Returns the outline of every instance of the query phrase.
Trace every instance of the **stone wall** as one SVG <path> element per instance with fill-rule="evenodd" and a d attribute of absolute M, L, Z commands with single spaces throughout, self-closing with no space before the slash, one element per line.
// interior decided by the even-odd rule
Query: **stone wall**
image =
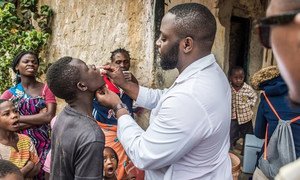
<path fill-rule="evenodd" d="M 153 79 L 153 72 L 152 66 L 154 54 L 153 11 L 153 0 L 124 0 L 120 1 L 102 0 L 78 0 L 74 1 L 70 0 L 39 0 L 40 5 L 47 4 L 54 10 L 54 18 L 52 24 L 53 33 L 46 54 L 46 58 L 49 62 L 53 62 L 63 56 L 70 56 L 79 58 L 90 64 L 100 65 L 109 62 L 110 52 L 117 48 L 122 47 L 130 51 L 132 59 L 131 70 L 142 85 L 151 86 Z M 58 113 L 65 104 L 62 100 L 58 100 Z M 142 126 L 148 126 L 145 121 Z"/>

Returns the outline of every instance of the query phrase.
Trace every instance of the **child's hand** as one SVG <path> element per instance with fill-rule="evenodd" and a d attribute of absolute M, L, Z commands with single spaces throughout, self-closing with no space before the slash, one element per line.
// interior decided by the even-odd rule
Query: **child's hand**
<path fill-rule="evenodd" d="M 27 173 L 24 177 L 28 178 L 32 178 L 38 174 L 40 170 L 41 166 L 41 164 L 40 163 L 34 164 L 33 162 L 29 161 L 26 165 L 30 162 L 32 165 L 33 163 L 33 166 Z"/>
<path fill-rule="evenodd" d="M 131 81 L 132 79 L 132 75 L 130 71 L 123 71 L 124 78 L 128 81 Z"/>
<path fill-rule="evenodd" d="M 24 177 L 26 176 L 29 171 L 33 169 L 34 165 L 35 164 L 31 161 L 28 161 L 24 167 L 20 169 L 20 170 Z"/>

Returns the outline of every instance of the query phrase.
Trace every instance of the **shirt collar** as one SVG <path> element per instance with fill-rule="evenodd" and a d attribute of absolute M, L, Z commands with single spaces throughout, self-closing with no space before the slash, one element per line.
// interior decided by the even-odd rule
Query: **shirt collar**
<path fill-rule="evenodd" d="M 184 71 L 179 75 L 175 81 L 175 84 L 179 83 L 187 79 L 197 72 L 201 71 L 212 64 L 216 61 L 214 55 L 212 54 L 210 54 L 202 58 L 197 60 L 184 69 Z"/>

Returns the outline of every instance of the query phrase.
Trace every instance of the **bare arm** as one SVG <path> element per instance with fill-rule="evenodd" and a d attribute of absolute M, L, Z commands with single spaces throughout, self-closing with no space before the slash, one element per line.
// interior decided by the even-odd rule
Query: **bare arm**
<path fill-rule="evenodd" d="M 24 175 L 23 173 L 24 177 L 28 178 L 32 178 L 38 174 L 40 170 L 41 166 L 41 164 L 39 163 L 35 164 L 30 161 L 28 161 L 34 165 L 32 166 L 31 164 L 32 168 Z"/>
<path fill-rule="evenodd" d="M 47 105 L 46 103 L 46 108 L 45 108 L 38 113 L 39 114 L 30 115 L 26 115 L 20 116 L 20 125 L 24 125 L 25 128 L 25 125 L 39 125 L 46 124 L 50 123 L 52 118 L 55 116 L 56 108 L 56 103 L 48 103 Z M 23 123 L 25 124 L 22 124 Z"/>
<path fill-rule="evenodd" d="M 33 169 L 34 165 L 34 163 L 30 161 L 28 161 L 24 167 L 20 169 L 20 170 L 24 177 L 26 177 L 27 173 Z"/>
<path fill-rule="evenodd" d="M 33 126 L 33 125 L 26 123 L 19 123 L 19 130 L 22 130 L 27 129 Z"/>
<path fill-rule="evenodd" d="M 131 81 L 136 84 L 139 85 L 138 81 L 134 75 L 132 73 L 132 77 Z"/>

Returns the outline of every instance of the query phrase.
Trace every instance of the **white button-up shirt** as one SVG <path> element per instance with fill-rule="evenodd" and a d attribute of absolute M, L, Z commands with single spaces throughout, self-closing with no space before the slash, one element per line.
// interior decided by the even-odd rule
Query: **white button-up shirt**
<path fill-rule="evenodd" d="M 154 180 L 187 179 L 205 179 L 223 180 L 232 179 L 231 172 L 231 162 L 228 154 L 229 146 L 229 137 L 231 113 L 231 90 L 227 79 L 222 70 L 216 62 L 214 55 L 211 54 L 196 61 L 187 67 L 178 77 L 169 89 L 161 90 L 154 90 L 140 86 L 137 102 L 140 106 L 151 109 L 150 124 L 146 131 L 139 127 L 131 116 L 127 115 L 121 116 L 118 120 L 118 137 L 129 157 L 137 167 L 145 170 L 146 179 Z"/>

